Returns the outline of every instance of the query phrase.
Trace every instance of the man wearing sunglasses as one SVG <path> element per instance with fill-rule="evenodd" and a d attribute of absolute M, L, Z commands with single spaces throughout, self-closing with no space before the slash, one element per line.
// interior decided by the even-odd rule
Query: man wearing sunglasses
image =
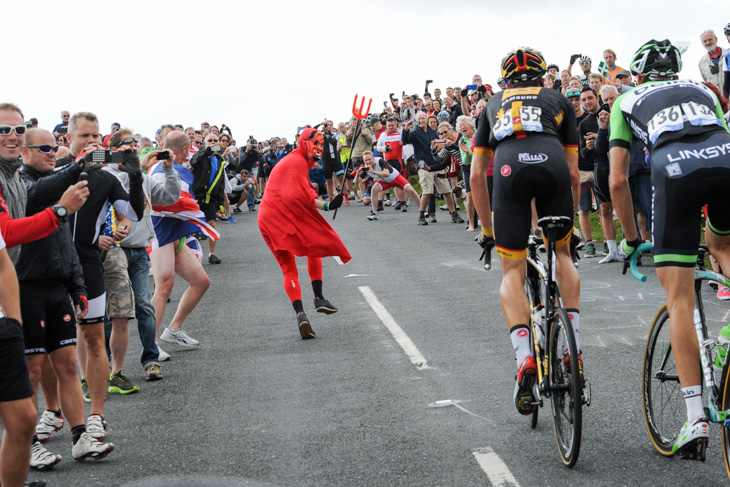
<path fill-rule="evenodd" d="M 54 133 L 60 133 L 61 128 L 62 129 L 67 128 L 70 118 L 70 112 L 69 112 L 65 110 L 61 112 L 61 114 L 62 122 L 56 125 L 53 130 Z"/>
<path fill-rule="evenodd" d="M 205 143 L 206 147 L 195 154 L 190 161 L 191 171 L 194 177 L 193 185 L 191 189 L 195 198 L 209 225 L 216 229 L 216 215 L 220 206 L 226 201 L 225 186 L 227 179 L 225 175 L 225 160 L 221 154 L 218 135 L 212 134 L 206 136 Z M 208 264 L 220 264 L 221 260 L 215 255 L 216 243 L 213 239 L 208 239 L 209 251 Z"/>
<path fill-rule="evenodd" d="M 114 449 L 113 444 L 103 444 L 86 433 L 82 393 L 77 373 L 76 354 L 76 327 L 74 315 L 83 318 L 88 310 L 83 274 L 68 226 L 64 221 L 50 236 L 22 246 L 16 267 L 20 284 L 25 350 L 33 390 L 37 391 L 43 365 L 47 356 L 55 374 L 57 384 L 44 390 L 46 409 L 36 431 L 31 456 L 31 466 L 42 469 L 50 468 L 62 458 L 46 450 L 40 443 L 49 439 L 51 433 L 63 428 L 65 414 L 73 435 L 72 455 L 75 459 L 102 458 Z M 45 179 L 55 168 L 57 147 L 53 134 L 40 128 L 26 132 L 22 153 L 24 163 L 20 171 L 21 177 L 31 195 L 42 188 Z M 33 214 L 43 209 L 29 203 L 26 214 Z"/>
<path fill-rule="evenodd" d="M 125 152 L 121 169 L 129 174 L 130 188 L 128 193 L 116 176 L 107 171 L 89 168 L 87 172 L 90 195 L 86 203 L 70 221 L 72 234 L 84 275 L 90 309 L 86 316 L 79 320 L 77 350 L 82 386 L 91 401 L 90 415 L 87 420 L 87 431 L 98 440 L 103 440 L 105 434 L 104 405 L 109 375 L 109 364 L 105 347 L 104 322 L 106 295 L 99 242 L 99 222 L 104 221 L 108 206 L 112 205 L 117 213 L 134 222 L 140 221 L 144 213 L 143 181 L 138 155 Z M 102 148 L 98 119 L 92 112 L 79 112 L 72 116 L 69 123 L 70 157 L 57 161 L 57 167 L 76 160 L 89 161 L 94 152 Z"/>

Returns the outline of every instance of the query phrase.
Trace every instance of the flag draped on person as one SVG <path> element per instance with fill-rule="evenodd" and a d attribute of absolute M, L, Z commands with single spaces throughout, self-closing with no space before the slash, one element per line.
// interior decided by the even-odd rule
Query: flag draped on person
<path fill-rule="evenodd" d="M 158 248 L 194 233 L 200 232 L 217 242 L 220 234 L 206 222 L 205 215 L 200 209 L 190 191 L 193 181 L 193 176 L 189 169 L 177 163 L 173 163 L 173 167 L 179 174 L 181 185 L 181 191 L 180 198 L 173 205 L 152 205 L 152 220 L 156 235 L 153 241 L 152 248 Z M 148 172 L 150 177 L 164 183 L 165 177 L 162 164 L 158 162 Z"/>

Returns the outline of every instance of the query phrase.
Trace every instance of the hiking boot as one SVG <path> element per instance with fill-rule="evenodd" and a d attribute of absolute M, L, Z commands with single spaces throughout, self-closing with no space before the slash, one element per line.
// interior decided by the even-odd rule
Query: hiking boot
<path fill-rule="evenodd" d="M 34 468 L 41 471 L 51 469 L 62 460 L 62 456 L 54 454 L 43 447 L 40 441 L 35 441 L 32 446 L 30 461 L 30 467 Z"/>
<path fill-rule="evenodd" d="M 182 346 L 187 348 L 191 348 L 199 346 L 199 341 L 188 336 L 186 332 L 182 328 L 178 330 L 172 330 L 168 327 L 166 327 L 161 336 L 160 339 L 170 343 L 174 343 Z"/>
<path fill-rule="evenodd" d="M 428 223 L 425 218 L 424 216 L 419 216 L 419 218 L 417 224 L 420 225 L 428 225 Z"/>
<path fill-rule="evenodd" d="M 515 405 L 520 414 L 527 415 L 531 414 L 535 407 L 532 403 L 536 400 L 533 395 L 533 388 L 536 378 L 537 372 L 534 357 L 530 355 L 524 358 L 519 367 L 516 381 L 514 395 Z"/>
<path fill-rule="evenodd" d="M 584 257 L 591 258 L 595 257 L 596 255 L 595 245 L 593 243 L 589 243 L 586 247 L 586 251 L 584 255 Z"/>
<path fill-rule="evenodd" d="M 160 365 L 156 363 L 149 363 L 145 368 L 145 381 L 155 381 L 163 379 L 163 375 L 160 368 Z"/>
<path fill-rule="evenodd" d="M 455 211 L 451 213 L 451 222 L 454 223 L 460 223 L 458 224 L 464 223 L 464 221 L 459 215 L 457 211 Z"/>
<path fill-rule="evenodd" d="M 672 448 L 673 454 L 678 455 L 683 459 L 699 460 L 704 461 L 705 451 L 708 439 L 708 419 L 704 415 L 696 418 L 692 425 L 685 423 L 680 432 Z"/>
<path fill-rule="evenodd" d="M 86 430 L 88 434 L 97 440 L 101 441 L 104 439 L 106 432 L 106 422 L 103 417 L 97 414 L 93 414 L 88 417 L 86 426 Z"/>
<path fill-rule="evenodd" d="M 314 298 L 314 304 L 316 311 L 320 313 L 331 314 L 335 313 L 339 310 L 334 306 L 326 299 Z"/>
<path fill-rule="evenodd" d="M 72 449 L 72 456 L 77 461 L 84 461 L 88 458 L 98 460 L 107 456 L 110 452 L 114 450 L 114 445 L 111 443 L 103 443 L 91 436 L 88 432 L 84 432 L 73 446 Z"/>
<path fill-rule="evenodd" d="M 317 337 L 313 330 L 305 313 L 301 312 L 297 315 L 298 326 L 300 333 L 301 339 L 309 339 Z"/>
<path fill-rule="evenodd" d="M 121 394 L 123 395 L 135 393 L 139 391 L 138 387 L 133 385 L 129 379 L 121 371 L 110 375 L 109 379 L 108 392 L 111 393 Z"/>
<path fill-rule="evenodd" d="M 370 214 L 367 217 L 367 219 L 371 221 L 375 221 L 379 219 L 378 218 L 377 212 L 371 211 L 370 210 Z"/>
<path fill-rule="evenodd" d="M 214 254 L 210 254 L 209 257 L 209 264 L 220 264 L 222 261 Z"/>
<path fill-rule="evenodd" d="M 82 394 L 85 402 L 91 402 L 91 399 L 89 391 L 88 383 L 86 379 L 81 379 L 81 384 Z"/>
<path fill-rule="evenodd" d="M 45 410 L 42 415 L 36 427 L 36 436 L 41 443 L 45 443 L 50 438 L 51 434 L 62 429 L 64 425 L 64 416 L 59 412 L 58 414 L 53 411 Z"/>

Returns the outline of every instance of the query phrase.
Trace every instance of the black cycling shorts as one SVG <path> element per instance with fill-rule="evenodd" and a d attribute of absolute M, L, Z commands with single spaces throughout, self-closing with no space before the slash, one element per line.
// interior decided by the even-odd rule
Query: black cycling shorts
<path fill-rule="evenodd" d="M 714 132 L 709 135 L 686 137 L 662 146 L 651 154 L 651 178 L 654 189 L 653 203 L 653 226 L 652 233 L 656 266 L 694 267 L 701 234 L 702 207 L 707 205 L 708 228 L 718 235 L 730 235 L 730 134 L 723 132 Z"/>
<path fill-rule="evenodd" d="M 342 163 L 338 160 L 334 161 L 323 161 L 323 171 L 325 179 L 332 179 L 333 175 L 339 176 L 344 173 Z"/>
<path fill-rule="evenodd" d="M 21 314 L 23 318 L 23 330 L 26 355 L 50 353 L 63 347 L 76 344 L 76 327 L 75 310 L 63 283 L 57 280 L 20 281 L 20 294 Z"/>
<path fill-rule="evenodd" d="M 594 165 L 594 193 L 597 200 L 598 204 L 611 202 L 611 198 L 609 180 L 610 164 L 607 162 Z"/>
<path fill-rule="evenodd" d="M 558 140 L 552 137 L 531 137 L 503 142 L 497 147 L 494 156 L 494 189 L 493 206 L 495 240 L 499 256 L 512 259 L 521 259 L 526 257 L 526 248 L 531 226 L 531 200 L 535 198 L 537 212 L 539 217 L 550 216 L 566 216 L 572 220 L 574 215 L 573 202 L 570 174 L 564 151 Z M 573 229 L 571 224 L 557 233 L 558 246 L 564 244 L 570 236 Z"/>
<path fill-rule="evenodd" d="M 216 221 L 217 217 L 217 213 L 220 207 L 220 203 L 215 200 L 211 198 L 208 203 L 201 201 L 198 204 L 201 210 L 204 214 L 207 222 Z"/>
<path fill-rule="evenodd" d="M 15 320 L 3 316 L 0 320 L 0 402 L 14 401 L 33 397 L 33 391 L 29 376 L 29 371 L 25 354 L 22 326 Z"/>
<path fill-rule="evenodd" d="M 99 255 L 99 262 L 81 261 L 81 265 L 83 272 L 85 285 L 86 285 L 89 308 L 87 315 L 83 319 L 79 320 L 79 324 L 82 325 L 102 323 L 104 320 L 106 309 L 106 293 L 103 270 L 103 266 Z"/>

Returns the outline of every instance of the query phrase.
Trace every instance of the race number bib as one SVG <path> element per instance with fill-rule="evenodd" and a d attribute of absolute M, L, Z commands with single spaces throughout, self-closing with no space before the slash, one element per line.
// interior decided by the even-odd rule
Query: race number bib
<path fill-rule="evenodd" d="M 717 125 L 722 126 L 722 121 L 718 119 L 716 113 L 709 108 L 708 106 L 691 101 L 690 102 L 682 104 L 682 109 L 688 120 L 693 126 Z"/>
<path fill-rule="evenodd" d="M 541 121 L 541 108 L 533 106 L 520 106 L 518 110 L 519 114 L 519 118 L 512 119 L 512 110 L 507 110 L 495 123 L 492 130 L 496 140 L 501 140 L 515 133 L 515 125 L 521 126 L 521 131 L 536 132 L 542 132 L 543 128 Z"/>
<path fill-rule="evenodd" d="M 705 105 L 691 101 L 686 103 L 665 108 L 654 115 L 647 125 L 649 140 L 654 144 L 662 133 L 682 130 L 685 121 L 689 121 L 690 124 L 694 126 L 717 125 L 722 126 L 722 122 L 710 108 Z"/>

